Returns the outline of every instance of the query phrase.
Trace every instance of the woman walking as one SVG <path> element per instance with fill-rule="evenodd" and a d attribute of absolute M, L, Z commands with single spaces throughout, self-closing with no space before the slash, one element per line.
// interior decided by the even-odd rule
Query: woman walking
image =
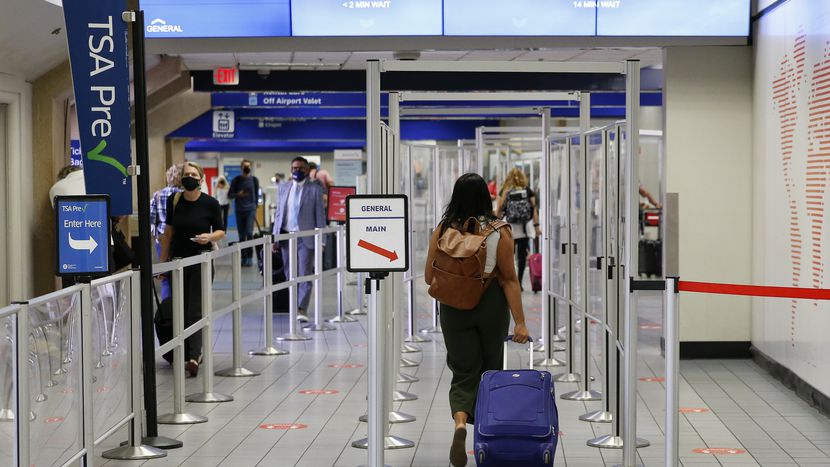
<path fill-rule="evenodd" d="M 516 259 L 518 270 L 518 279 L 521 291 L 523 289 L 522 282 L 529 252 L 529 241 L 531 236 L 535 238 L 541 235 L 536 197 L 533 191 L 529 188 L 526 175 L 518 168 L 514 168 L 508 173 L 499 198 L 496 214 L 499 219 L 503 216 L 511 225 L 515 246 Z M 533 228 L 531 232 L 527 225 L 532 220 Z"/>
<path fill-rule="evenodd" d="M 161 261 L 166 262 L 173 258 L 184 258 L 198 255 L 212 249 L 212 243 L 220 241 L 225 235 L 218 200 L 200 191 L 204 175 L 203 169 L 197 163 L 185 162 L 183 169 L 181 183 L 185 191 L 168 198 L 167 207 L 166 228 L 162 237 L 161 248 Z M 185 328 L 202 318 L 201 288 L 211 286 L 201 282 L 201 266 L 197 264 L 183 268 L 183 293 Z M 186 339 L 184 349 L 187 372 L 193 377 L 197 376 L 201 359 L 202 347 L 201 331 L 198 331 Z M 180 292 L 174 289 L 173 293 Z"/>
<path fill-rule="evenodd" d="M 446 275 L 437 276 L 434 267 L 436 257 L 444 254 L 439 249 L 439 241 L 444 237 L 472 227 L 478 233 L 486 234 L 484 271 L 486 288 L 473 309 L 461 309 L 440 303 L 440 319 L 447 351 L 447 364 L 453 374 L 449 395 L 451 410 L 455 428 L 450 451 L 450 460 L 453 466 L 464 466 L 467 462 L 465 443 L 467 431 L 466 424 L 474 422 L 473 418 L 479 382 L 484 371 L 502 369 L 504 340 L 508 332 L 511 312 L 514 321 L 513 340 L 522 343 L 527 342 L 528 337 L 521 300 L 520 288 L 513 261 L 514 243 L 510 228 L 494 216 L 487 184 L 478 174 L 465 174 L 456 181 L 451 199 L 431 239 L 426 264 L 425 279 L 432 289 L 442 287 L 440 283 Z M 478 228 L 472 223 L 470 218 L 474 218 Z"/>

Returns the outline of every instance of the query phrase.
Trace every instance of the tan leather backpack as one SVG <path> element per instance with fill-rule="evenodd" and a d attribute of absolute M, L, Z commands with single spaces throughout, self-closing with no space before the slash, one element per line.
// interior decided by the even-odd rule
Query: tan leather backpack
<path fill-rule="evenodd" d="M 457 228 L 447 227 L 438 240 L 434 259 L 432 265 L 434 275 L 427 293 L 441 303 L 455 308 L 468 310 L 475 308 L 494 276 L 484 272 L 487 254 L 486 245 L 486 238 L 497 230 L 509 224 L 502 220 L 494 219 L 482 229 L 478 220 L 471 217 Z"/>

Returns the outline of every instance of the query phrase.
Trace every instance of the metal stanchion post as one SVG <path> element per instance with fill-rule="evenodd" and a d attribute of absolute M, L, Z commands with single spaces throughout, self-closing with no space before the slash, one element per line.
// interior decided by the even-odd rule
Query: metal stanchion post
<path fill-rule="evenodd" d="M 240 302 L 242 297 L 241 290 L 241 251 L 239 244 L 235 244 L 235 249 L 232 255 L 232 301 L 234 305 L 232 313 L 233 324 L 232 329 L 232 338 L 233 342 L 232 357 L 233 367 L 215 372 L 216 376 L 233 377 L 251 377 L 260 375 L 260 372 L 248 370 L 242 366 L 242 352 L 241 348 L 242 334 L 242 306 Z"/>
<path fill-rule="evenodd" d="M 18 413 L 30 413 L 30 417 L 17 417 L 16 422 L 17 446 L 17 458 L 19 465 L 30 465 L 30 422 L 34 419 L 30 410 L 28 371 L 26 366 L 28 358 L 27 344 L 29 332 L 29 308 L 27 304 L 23 303 L 16 316 L 16 334 L 13 339 L 17 344 L 15 370 L 17 385 L 17 407 Z M 26 397 L 20 397 L 21 393 Z M 7 410 L 12 411 L 11 406 Z M 11 416 L 14 420 L 14 412 Z"/>
<path fill-rule="evenodd" d="M 85 465 L 91 465 L 94 447 L 94 413 L 92 405 L 94 384 L 92 358 L 93 349 L 92 342 L 92 315 L 91 286 L 87 283 L 82 285 L 81 292 L 81 334 L 82 354 L 81 367 L 82 373 L 81 377 L 82 393 L 82 436 L 81 441 L 86 453 L 82 458 Z M 28 394 L 22 394 L 17 397 L 28 397 Z"/>
<path fill-rule="evenodd" d="M 289 354 L 288 350 L 278 348 L 273 345 L 274 340 L 273 331 L 273 300 L 272 296 L 273 278 L 271 274 L 272 268 L 272 258 L 271 251 L 274 246 L 278 244 L 272 242 L 272 236 L 266 236 L 266 241 L 263 247 L 263 279 L 264 289 L 268 292 L 264 298 L 263 325 L 263 331 L 264 345 L 260 350 L 249 351 L 249 355 L 262 356 L 276 356 Z"/>
<path fill-rule="evenodd" d="M 357 275 L 358 279 L 357 280 L 358 284 L 356 289 L 357 291 L 357 308 L 346 313 L 351 316 L 366 315 L 367 313 L 366 308 L 366 304 L 364 299 L 364 295 L 361 289 L 362 285 L 364 281 L 364 273 L 358 273 Z"/>
<path fill-rule="evenodd" d="M 666 409 L 665 432 L 665 467 L 677 467 L 679 458 L 679 385 L 680 381 L 679 376 L 679 279 L 675 277 L 667 277 L 664 301 L 665 305 L 665 321 L 664 325 L 666 380 Z"/>
<path fill-rule="evenodd" d="M 443 333 L 440 323 L 439 310 L 439 305 L 438 300 L 432 299 L 433 305 L 433 314 L 432 319 L 433 325 L 430 327 L 422 329 L 418 332 L 425 333 Z"/>
<path fill-rule="evenodd" d="M 574 296 L 573 271 L 574 242 L 572 244 L 572 228 L 568 225 L 566 238 L 562 239 L 562 254 L 567 253 L 567 269 L 568 267 L 566 294 L 567 294 L 568 318 L 565 328 L 565 332 L 567 332 L 566 357 L 566 373 L 557 375 L 552 378 L 554 382 L 579 382 L 580 378 L 578 374 L 574 373 L 575 366 L 574 349 L 574 342 L 575 326 L 574 313 L 572 301 Z M 567 149 L 567 171 L 562 175 L 567 177 L 566 190 L 568 194 L 567 205 L 567 218 L 569 224 L 572 216 L 572 203 L 570 197 L 573 190 L 572 172 L 571 168 L 572 164 L 572 159 L 571 138 L 567 138 L 566 151 Z"/>
<path fill-rule="evenodd" d="M 354 310 L 349 311 L 347 315 L 344 310 L 345 272 L 345 266 L 344 262 L 345 256 L 345 226 L 340 226 L 336 232 L 337 254 L 337 308 L 338 312 L 337 316 L 326 321 L 333 323 L 347 323 L 356 322 L 358 321 L 350 316 Z"/>
<path fill-rule="evenodd" d="M 322 231 L 318 229 L 314 236 L 315 249 L 314 256 L 314 270 L 315 274 L 314 285 L 314 322 L 303 327 L 304 330 L 313 331 L 334 331 L 336 328 L 324 322 L 322 317 L 323 285 L 323 244 L 322 239 L 323 235 Z"/>
<path fill-rule="evenodd" d="M 409 336 L 403 340 L 406 342 L 415 343 L 431 342 L 431 339 L 418 335 L 415 331 L 416 327 L 415 304 L 415 279 L 411 279 L 407 284 L 408 292 L 408 302 L 407 306 L 408 314 L 408 330 Z"/>
<path fill-rule="evenodd" d="M 560 399 L 575 401 L 596 401 L 601 400 L 602 394 L 589 388 L 591 380 L 590 373 L 592 356 L 590 350 L 590 320 L 588 309 L 590 305 L 589 275 L 588 271 L 589 261 L 589 239 L 588 224 L 589 184 L 588 137 L 583 132 L 580 136 L 581 140 L 582 168 L 579 183 L 582 188 L 580 203 L 581 208 L 578 215 L 578 223 L 580 227 L 580 234 L 579 242 L 582 252 L 580 259 L 581 276 L 582 322 L 582 369 L 580 385 L 582 389 L 562 394 Z M 590 112 L 590 101 L 584 98 L 580 102 L 580 114 Z"/>
<path fill-rule="evenodd" d="M 311 337 L 300 333 L 297 328 L 298 287 L 296 282 L 289 287 L 289 332 L 280 336 L 276 340 L 291 341 L 304 341 L 311 340 Z M 288 276 L 289 281 L 295 281 L 297 277 L 297 245 L 298 239 L 295 234 L 288 238 L 289 249 L 288 268 Z"/>
<path fill-rule="evenodd" d="M 208 422 L 208 418 L 203 416 L 184 412 L 185 397 L 184 392 L 185 381 L 184 354 L 185 341 L 183 340 L 173 349 L 173 413 L 158 416 L 158 424 L 192 424 Z M 171 286 L 173 302 L 172 321 L 174 338 L 182 336 L 184 331 L 183 271 L 180 260 L 175 260 L 177 266 L 172 272 L 172 282 Z"/>
<path fill-rule="evenodd" d="M 610 212 L 617 213 L 616 209 L 609 211 L 608 180 L 609 173 L 618 169 L 609 162 L 608 151 L 608 129 L 603 131 L 602 139 L 603 143 L 601 171 L 600 196 L 601 207 L 602 249 L 597 257 L 597 267 L 600 271 L 602 281 L 604 285 L 601 289 L 601 301 L 604 310 L 603 317 L 603 340 L 602 359 L 604 363 L 604 375 L 602 383 L 603 403 L 603 409 L 583 414 L 578 418 L 582 421 L 600 423 L 610 423 L 613 419 L 611 400 L 616 397 L 616 386 L 611 383 L 617 372 L 615 358 L 612 358 L 614 339 L 616 332 L 616 320 L 617 289 L 613 277 L 614 264 L 611 260 L 613 248 L 612 239 L 617 238 L 617 233 L 611 234 L 610 230 L 616 228 L 617 222 L 609 222 Z M 603 275 L 602 264 L 608 272 Z M 618 195 L 614 194 L 613 199 L 618 199 Z"/>
<path fill-rule="evenodd" d="M 549 290 L 544 290 L 544 300 L 548 300 L 549 304 L 546 311 L 551 315 L 551 319 L 544 320 L 542 331 L 544 342 L 543 347 L 544 357 L 533 363 L 538 366 L 553 368 L 564 367 L 567 365 L 565 362 L 554 357 L 554 352 L 567 350 L 565 348 L 555 344 L 551 336 L 555 335 L 555 331 L 557 323 L 553 318 L 557 305 L 557 300 L 551 294 Z M 533 351 L 538 351 L 535 347 Z"/>
<path fill-rule="evenodd" d="M 186 402 L 211 403 L 227 402 L 234 400 L 233 396 L 213 392 L 214 378 L 213 347 L 212 343 L 213 335 L 213 321 L 212 314 L 213 310 L 212 291 L 212 258 L 211 253 L 205 251 L 202 255 L 203 262 L 200 264 L 202 317 L 207 318 L 206 326 L 202 330 L 202 350 L 203 360 L 201 364 L 204 368 L 202 372 L 203 376 L 203 392 L 189 395 L 185 398 Z"/>
<path fill-rule="evenodd" d="M 139 460 L 166 457 L 167 451 L 141 444 L 142 426 L 141 394 L 139 389 L 141 385 L 140 328 L 140 277 L 138 272 L 134 271 L 130 279 L 130 290 L 131 306 L 129 315 L 130 323 L 130 369 L 131 383 L 129 387 L 132 419 L 128 424 L 128 440 L 126 445 L 103 452 L 101 456 L 107 459 L 126 460 Z"/>

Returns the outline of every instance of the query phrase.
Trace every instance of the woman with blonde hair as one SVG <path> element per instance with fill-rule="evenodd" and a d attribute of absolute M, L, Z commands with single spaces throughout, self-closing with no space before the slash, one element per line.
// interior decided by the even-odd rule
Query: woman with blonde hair
<path fill-rule="evenodd" d="M 504 216 L 505 220 L 511 224 L 515 248 L 515 252 L 517 263 L 517 273 L 520 285 L 522 283 L 524 272 L 526 267 L 529 250 L 529 240 L 531 235 L 535 238 L 541 235 L 536 197 L 533 191 L 529 188 L 527 177 L 520 168 L 514 167 L 507 175 L 499 196 L 496 213 L 498 217 Z M 533 226 L 533 231 L 529 232 L 526 225 L 532 220 Z"/>
<path fill-rule="evenodd" d="M 219 202 L 214 198 L 200 191 L 205 171 L 195 162 L 186 162 L 183 167 L 180 181 L 185 192 L 177 193 L 167 199 L 166 228 L 162 237 L 161 248 L 161 261 L 166 262 L 173 258 L 185 258 L 195 256 L 212 249 L 212 244 L 221 240 L 225 235 Z M 201 266 L 197 264 L 185 268 L 183 272 L 183 293 L 185 328 L 202 318 L 201 288 L 210 284 L 201 284 Z M 195 377 L 198 373 L 202 349 L 201 330 L 185 340 L 185 367 L 190 376 Z M 172 361 L 172 356 L 166 355 L 168 362 Z"/>

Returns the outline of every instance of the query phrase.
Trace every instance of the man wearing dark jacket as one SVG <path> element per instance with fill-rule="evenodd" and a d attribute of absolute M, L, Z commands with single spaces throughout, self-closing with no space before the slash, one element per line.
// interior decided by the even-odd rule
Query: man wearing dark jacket
<path fill-rule="evenodd" d="M 238 234 L 240 243 L 253 238 L 252 234 L 253 224 L 255 219 L 258 202 L 259 188 L 259 183 L 257 178 L 251 174 L 252 170 L 252 162 L 246 159 L 241 162 L 242 174 L 237 176 L 232 179 L 228 195 L 229 198 L 234 200 L 234 207 Z M 242 262 L 242 266 L 251 266 L 253 263 L 252 257 L 253 255 L 251 247 L 243 250 L 241 254 Z"/>

